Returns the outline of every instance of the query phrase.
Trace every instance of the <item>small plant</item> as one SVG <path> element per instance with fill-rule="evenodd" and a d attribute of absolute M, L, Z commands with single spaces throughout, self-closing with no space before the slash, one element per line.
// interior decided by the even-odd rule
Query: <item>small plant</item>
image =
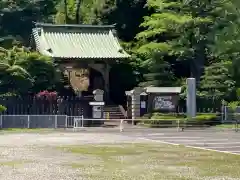
<path fill-rule="evenodd" d="M 229 102 L 228 105 L 231 109 L 233 111 L 235 111 L 239 105 L 240 103 L 239 101 L 231 101 L 233 102 Z"/>
<path fill-rule="evenodd" d="M 7 108 L 5 106 L 1 105 L 0 106 L 0 113 L 1 113 L 7 110 Z"/>
<path fill-rule="evenodd" d="M 235 122 L 235 126 L 238 126 L 239 121 L 240 117 L 240 115 L 238 112 L 237 114 L 237 109 L 240 104 L 240 102 L 238 101 L 235 101 L 228 103 L 228 105 L 230 108 L 232 112 L 232 118 Z"/>
<path fill-rule="evenodd" d="M 50 92 L 46 90 L 44 91 L 42 91 L 37 94 L 36 97 L 40 99 L 45 99 L 50 100 L 57 99 L 57 92 L 56 91 L 52 92 Z"/>

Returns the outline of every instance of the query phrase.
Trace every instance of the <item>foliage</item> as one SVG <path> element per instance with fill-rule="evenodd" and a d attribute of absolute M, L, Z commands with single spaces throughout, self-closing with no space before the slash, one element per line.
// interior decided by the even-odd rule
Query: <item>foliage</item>
<path fill-rule="evenodd" d="M 217 114 L 200 114 L 202 115 L 197 115 L 194 119 L 194 120 L 199 121 L 215 121 L 217 118 Z"/>
<path fill-rule="evenodd" d="M 45 89 L 52 90 L 56 89 L 57 84 L 60 83 L 61 77 L 60 73 L 50 57 L 43 56 L 38 53 L 32 52 L 34 53 L 24 53 L 23 56 L 25 60 L 21 63 L 26 69 L 29 73 L 33 79 L 33 85 L 31 89 L 31 93 L 36 93 L 40 91 Z"/>
<path fill-rule="evenodd" d="M 43 56 L 35 52 L 31 52 L 25 48 L 19 48 L 21 44 L 28 46 L 33 22 L 37 21 L 63 23 L 106 24 L 115 24 L 120 41 L 123 46 L 132 56 L 130 60 L 113 66 L 115 81 L 111 91 L 116 91 L 115 95 L 123 94 L 125 90 L 129 90 L 138 85 L 145 86 L 170 86 L 181 85 L 185 88 L 185 79 L 189 77 L 196 77 L 198 94 L 203 99 L 210 99 L 215 102 L 223 99 L 231 102 L 239 99 L 232 93 L 240 87 L 240 72 L 239 68 L 240 62 L 240 32 L 240 4 L 238 0 L 203 0 L 199 1 L 161 0 L 53 0 L 23 0 L 21 1 L 0 1 L 0 11 L 1 15 L 0 40 L 1 51 L 0 56 L 0 93 L 4 95 L 19 95 L 31 93 L 35 94 L 44 90 L 57 91 L 62 85 L 62 76 L 51 58 Z M 122 95 L 118 98 L 125 101 Z M 187 94 L 183 90 L 182 97 Z"/>
<path fill-rule="evenodd" d="M 145 81 L 147 81 L 141 84 L 141 85 L 146 87 L 149 86 L 159 87 L 166 86 L 174 86 L 174 75 L 171 69 L 171 65 L 166 61 L 164 61 L 162 55 L 159 53 L 154 53 L 151 59 L 150 60 L 149 64 L 145 65 L 148 66 L 148 73 L 144 75 Z"/>
<path fill-rule="evenodd" d="M 96 0 L 62 0 L 58 5 L 58 11 L 56 15 L 55 22 L 58 24 L 66 23 L 71 24 L 81 24 L 79 23 L 88 24 L 98 24 L 101 22 L 98 18 L 99 10 L 100 12 L 106 2 L 106 0 L 100 0 L 102 1 Z M 67 10 L 66 14 L 65 10 Z"/>
<path fill-rule="evenodd" d="M 59 0 L 43 0 L 45 1 L 37 0 L 22 0 L 20 1 L 0 1 L 0 7 L 1 17 L 0 21 L 1 25 L 0 30 L 0 36 L 4 38 L 2 39 L 9 41 L 10 39 L 10 45 L 12 45 L 12 42 L 15 40 L 19 41 L 24 44 L 29 44 L 29 38 L 31 34 L 32 23 L 38 21 L 42 21 L 51 22 L 56 11 L 56 4 L 57 4 Z M 9 45 L 8 43 L 8 47 L 10 47 Z"/>
<path fill-rule="evenodd" d="M 57 79 L 57 73 L 51 58 L 46 57 L 34 52 L 33 53 L 28 51 L 23 48 L 14 47 L 10 50 L 2 49 L 0 64 L 0 75 L 1 79 L 0 84 L 0 89 L 1 93 L 6 94 L 4 93 L 19 94 L 36 93 L 44 89 L 54 89 L 59 77 Z"/>
<path fill-rule="evenodd" d="M 36 94 L 36 97 L 40 99 L 45 99 L 52 100 L 57 98 L 57 92 L 56 91 L 52 92 L 50 92 L 46 90 L 44 91 L 42 91 Z"/>
<path fill-rule="evenodd" d="M 228 105 L 231 109 L 233 111 L 235 111 L 240 104 L 240 102 L 238 101 L 231 101 L 233 102 L 229 102 Z"/>
<path fill-rule="evenodd" d="M 150 51 L 158 51 L 166 54 L 165 57 L 169 60 L 174 59 L 187 61 L 185 62 L 181 62 L 182 66 L 189 72 L 184 72 L 185 69 L 179 70 L 181 75 L 185 75 L 195 77 L 198 83 L 201 77 L 204 64 L 209 63 L 207 60 L 211 60 L 212 58 L 210 47 L 213 43 L 212 36 L 213 38 L 213 28 L 217 19 L 223 8 L 224 3 L 217 0 L 207 1 L 184 1 L 162 0 L 148 0 L 147 7 L 154 12 L 145 17 L 144 22 L 140 25 L 145 29 L 136 36 L 140 47 L 138 51 L 145 54 Z"/>
<path fill-rule="evenodd" d="M 217 114 L 205 114 L 197 115 L 194 119 L 188 120 L 185 115 L 171 114 L 160 114 L 156 113 L 158 114 L 153 114 L 153 115 L 150 120 L 144 120 L 143 123 L 148 126 L 157 128 L 166 127 L 173 127 L 182 126 L 180 127 L 187 126 L 193 126 L 212 125 L 216 125 L 221 123 Z"/>
<path fill-rule="evenodd" d="M 232 93 L 235 89 L 235 82 L 233 79 L 231 71 L 232 65 L 231 61 L 223 61 L 215 63 L 214 63 L 207 67 L 205 67 L 205 71 L 201 81 L 201 91 L 200 95 L 210 99 L 220 99 L 229 98 Z"/>
<path fill-rule="evenodd" d="M 15 93 L 17 94 L 26 92 L 32 85 L 33 80 L 31 76 L 28 72 L 20 63 L 23 61 L 22 56 L 19 56 L 17 50 L 18 52 L 18 50 L 15 46 L 12 50 L 7 50 L 3 49 L 3 54 L 1 55 L 0 70 L 0 75 L 1 79 L 0 84 L 1 91 L 5 93 L 8 92 Z"/>
<path fill-rule="evenodd" d="M 1 105 L 0 106 L 0 113 L 1 113 L 7 110 L 7 108 L 5 106 Z"/>
<path fill-rule="evenodd" d="M 186 116 L 184 114 L 170 113 L 162 113 L 156 112 L 152 114 L 151 119 L 161 119 L 165 120 L 170 119 L 170 120 L 179 119 L 184 119 Z"/>

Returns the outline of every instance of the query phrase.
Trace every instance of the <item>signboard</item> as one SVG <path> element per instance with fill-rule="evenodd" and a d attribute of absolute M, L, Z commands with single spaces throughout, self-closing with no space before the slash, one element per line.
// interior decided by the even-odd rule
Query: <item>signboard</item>
<path fill-rule="evenodd" d="M 170 110 L 175 108 L 175 106 L 173 102 L 172 96 L 156 96 L 155 98 L 154 96 L 153 105 L 154 110 Z"/>
<path fill-rule="evenodd" d="M 100 106 L 93 106 L 93 118 L 96 119 L 94 118 L 98 119 L 101 119 L 102 117 L 102 107 Z"/>

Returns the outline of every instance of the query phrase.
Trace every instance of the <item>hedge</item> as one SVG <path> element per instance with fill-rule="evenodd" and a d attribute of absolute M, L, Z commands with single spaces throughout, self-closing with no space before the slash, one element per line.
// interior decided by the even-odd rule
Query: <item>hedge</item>
<path fill-rule="evenodd" d="M 192 126 L 210 126 L 220 124 L 220 116 L 219 118 L 218 114 L 202 114 L 198 115 L 193 119 L 188 119 L 185 115 L 179 114 L 181 115 L 172 115 L 166 114 L 162 115 L 156 114 L 152 114 L 154 115 L 150 118 L 152 119 L 146 119 L 141 122 L 141 124 L 142 124 L 149 127 L 156 127 L 160 128 L 161 127 L 165 127 Z"/>

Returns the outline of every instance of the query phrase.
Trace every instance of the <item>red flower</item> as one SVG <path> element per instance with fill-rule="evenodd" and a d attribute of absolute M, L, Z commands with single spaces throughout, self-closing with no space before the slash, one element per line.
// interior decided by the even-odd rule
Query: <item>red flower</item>
<path fill-rule="evenodd" d="M 57 92 L 56 91 L 52 92 L 50 92 L 46 90 L 44 91 L 39 92 L 36 96 L 39 98 L 43 98 L 52 99 L 57 97 Z"/>

